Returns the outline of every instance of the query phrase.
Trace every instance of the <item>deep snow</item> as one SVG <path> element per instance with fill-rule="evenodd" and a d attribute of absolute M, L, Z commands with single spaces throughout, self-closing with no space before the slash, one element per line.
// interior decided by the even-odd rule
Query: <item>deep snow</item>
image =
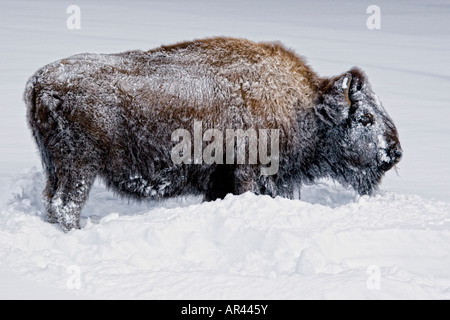
<path fill-rule="evenodd" d="M 43 209 L 38 197 L 42 184 L 42 175 L 36 169 L 12 178 L 13 185 L 10 189 L 15 195 L 14 199 L 2 205 L 0 241 L 2 245 L 0 255 L 2 263 L 19 273 L 59 287 L 66 287 L 71 277 L 71 268 L 78 267 L 80 288 L 72 291 L 92 297 L 170 299 L 175 298 L 250 299 L 345 298 L 450 298 L 450 231 L 449 203 L 428 201 L 418 196 L 382 192 L 374 197 L 358 197 L 351 192 L 325 182 L 304 191 L 306 198 L 313 199 L 316 203 L 258 196 L 249 193 L 239 196 L 228 196 L 223 200 L 199 204 L 196 198 L 177 199 L 155 206 L 152 210 L 135 204 L 129 207 L 126 202 L 114 198 L 99 185 L 92 191 L 92 201 L 102 206 L 105 216 L 83 217 L 83 229 L 64 234 L 57 226 L 43 222 Z M 380 289 L 370 289 L 368 271 L 372 265 L 380 270 Z"/>
<path fill-rule="evenodd" d="M 59 1 L 5 1 L 0 2 L 0 75 L 1 101 L 0 150 L 0 298 L 63 298 L 82 297 L 105 298 L 221 298 L 240 299 L 355 298 L 450 298 L 450 167 L 447 160 L 450 148 L 449 108 L 450 62 L 447 57 L 450 47 L 450 4 L 446 1 L 376 1 L 381 9 L 381 30 L 368 30 L 366 25 L 368 1 L 283 1 L 262 3 L 258 1 L 158 1 L 123 3 L 76 1 L 81 9 L 81 30 L 67 30 L 66 25 L 68 3 Z M 244 194 L 209 203 L 201 203 L 199 198 L 189 197 L 174 199 L 161 203 L 136 204 L 116 197 L 97 182 L 84 211 L 83 229 L 64 234 L 57 226 L 46 223 L 40 196 L 44 183 L 36 150 L 25 121 L 25 106 L 21 99 L 26 79 L 38 68 L 59 58 L 82 52 L 110 53 L 133 49 L 149 49 L 158 45 L 215 35 L 227 35 L 258 40 L 279 40 L 305 57 L 311 66 L 322 75 L 340 74 L 356 64 L 368 74 L 373 88 L 396 123 L 404 151 L 398 175 L 393 170 L 387 175 L 378 196 L 363 198 L 327 180 L 302 190 L 302 201 Z M 371 289 L 378 270 L 380 289 Z M 81 288 L 70 284 L 75 279 Z"/>

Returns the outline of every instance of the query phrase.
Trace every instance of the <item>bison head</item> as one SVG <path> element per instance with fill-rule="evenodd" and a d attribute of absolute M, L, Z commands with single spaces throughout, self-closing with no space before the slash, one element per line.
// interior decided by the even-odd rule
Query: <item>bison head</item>
<path fill-rule="evenodd" d="M 397 129 L 378 98 L 373 92 L 365 74 L 357 68 L 353 68 L 348 72 L 337 77 L 323 81 L 314 110 L 318 116 L 324 128 L 323 154 L 324 164 L 328 169 L 330 175 L 344 185 L 351 186 L 361 194 L 372 194 L 374 190 L 379 184 L 385 172 L 389 170 L 399 162 L 402 156 L 402 151 L 398 137 Z"/>

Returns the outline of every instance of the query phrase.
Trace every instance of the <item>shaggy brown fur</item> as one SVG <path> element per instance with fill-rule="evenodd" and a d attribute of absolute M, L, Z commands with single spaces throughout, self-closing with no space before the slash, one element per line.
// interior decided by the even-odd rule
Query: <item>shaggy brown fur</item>
<path fill-rule="evenodd" d="M 148 198 L 157 199 L 189 193 L 203 193 L 207 201 L 220 198 L 229 193 L 239 194 L 248 191 L 264 194 L 292 197 L 295 184 L 311 182 L 320 177 L 329 176 L 363 194 L 373 192 L 384 173 L 400 160 L 401 151 L 395 126 L 371 90 L 365 75 L 357 68 L 333 78 L 320 78 L 297 54 L 278 43 L 255 43 L 249 40 L 228 38 L 213 38 L 180 43 L 147 51 L 132 51 L 116 54 L 82 54 L 59 60 L 40 69 L 28 81 L 24 95 L 28 110 L 28 121 L 40 151 L 47 177 L 47 184 L 44 196 L 47 206 L 49 221 L 60 223 L 64 230 L 78 227 L 79 215 L 95 177 L 100 176 L 119 194 L 139 199 Z M 176 142 L 171 140 L 171 134 L 182 127 L 193 134 L 193 121 L 202 121 L 203 129 L 277 129 L 280 133 L 279 171 L 273 176 L 260 176 L 260 164 L 174 164 L 169 155 Z"/>

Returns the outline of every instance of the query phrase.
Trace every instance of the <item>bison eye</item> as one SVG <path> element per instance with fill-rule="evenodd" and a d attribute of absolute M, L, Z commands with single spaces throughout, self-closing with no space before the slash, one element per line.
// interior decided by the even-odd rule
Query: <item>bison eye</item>
<path fill-rule="evenodd" d="M 356 89 L 358 92 L 361 91 L 362 87 L 362 83 L 360 82 L 358 82 L 356 88 Z"/>
<path fill-rule="evenodd" d="M 368 126 L 373 124 L 374 122 L 374 117 L 373 115 L 369 113 L 365 113 L 364 116 L 363 114 L 359 120 L 359 122 L 364 126 Z"/>

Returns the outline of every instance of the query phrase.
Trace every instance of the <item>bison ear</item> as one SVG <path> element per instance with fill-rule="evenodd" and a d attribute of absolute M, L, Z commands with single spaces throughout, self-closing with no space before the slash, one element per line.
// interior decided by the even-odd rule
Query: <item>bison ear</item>
<path fill-rule="evenodd" d="M 354 67 L 352 69 L 347 72 L 347 74 L 351 76 L 350 80 L 348 84 L 348 89 L 347 94 L 350 103 L 354 101 L 361 92 L 366 84 L 366 77 L 363 71 L 358 68 Z"/>
<path fill-rule="evenodd" d="M 319 89 L 318 99 L 315 105 L 315 111 L 321 120 L 331 125 L 336 125 L 343 122 L 348 117 L 351 105 L 352 105 L 352 96 L 360 89 L 364 79 L 362 72 L 355 68 L 354 68 L 349 71 L 337 77 L 324 80 Z"/>

